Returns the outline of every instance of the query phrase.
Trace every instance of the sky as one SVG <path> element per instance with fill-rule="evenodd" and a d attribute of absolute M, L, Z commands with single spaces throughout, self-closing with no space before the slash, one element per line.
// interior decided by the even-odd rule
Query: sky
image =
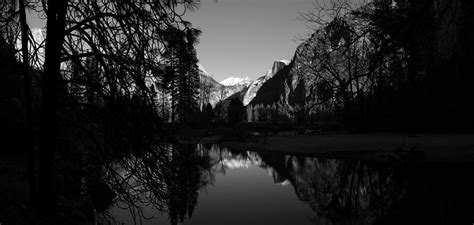
<path fill-rule="evenodd" d="M 231 76 L 238 77 L 249 77 L 253 79 L 265 75 L 266 71 L 272 67 L 273 61 L 283 59 L 291 60 L 294 53 L 299 43 L 298 36 L 308 36 L 309 30 L 306 23 L 298 19 L 301 14 L 313 8 L 313 0 L 216 0 L 201 0 L 200 6 L 197 10 L 187 12 L 184 18 L 192 23 L 194 27 L 201 29 L 203 33 L 200 38 L 200 43 L 196 46 L 199 61 L 208 73 L 212 75 L 217 81 L 221 81 Z M 44 21 L 37 18 L 36 14 L 30 13 L 28 17 L 30 27 L 34 28 L 44 26 Z"/>
<path fill-rule="evenodd" d="M 197 46 L 198 59 L 203 66 L 218 82 L 230 76 L 257 78 L 264 75 L 268 69 L 272 67 L 274 60 L 286 59 L 290 61 L 299 43 L 298 36 L 308 36 L 309 31 L 305 22 L 298 19 L 299 15 L 313 8 L 312 0 L 218 0 L 216 4 L 213 0 L 201 0 L 200 8 L 186 14 L 185 19 L 189 20 L 194 26 L 201 29 L 203 33 Z"/>

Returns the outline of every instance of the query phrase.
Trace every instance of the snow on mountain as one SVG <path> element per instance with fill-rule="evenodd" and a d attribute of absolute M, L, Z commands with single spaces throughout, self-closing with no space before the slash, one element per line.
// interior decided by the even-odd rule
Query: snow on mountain
<path fill-rule="evenodd" d="M 251 84 L 253 81 L 248 77 L 241 78 L 239 77 L 229 77 L 220 82 L 220 84 L 227 86 L 242 85 L 246 86 L 247 85 Z"/>
<path fill-rule="evenodd" d="M 240 78 L 226 83 L 231 85 L 225 85 L 218 82 L 214 80 L 212 76 L 207 72 L 202 65 L 198 64 L 199 69 L 200 73 L 200 85 L 202 89 L 200 92 L 200 98 L 199 102 L 201 107 L 208 103 L 209 103 L 214 107 L 220 102 L 228 98 L 236 93 L 242 92 L 252 81 L 248 78 Z"/>

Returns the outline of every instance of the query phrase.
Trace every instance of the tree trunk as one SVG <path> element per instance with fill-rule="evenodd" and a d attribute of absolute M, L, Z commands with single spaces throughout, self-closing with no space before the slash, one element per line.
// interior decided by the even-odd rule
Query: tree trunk
<path fill-rule="evenodd" d="M 19 0 L 20 22 L 21 26 L 22 56 L 22 68 L 24 84 L 24 90 L 25 116 L 25 127 L 26 133 L 25 140 L 28 151 L 28 184 L 29 200 L 31 205 L 36 206 L 36 191 L 37 186 L 36 182 L 36 175 L 35 154 L 32 129 L 33 128 L 32 123 L 33 108 L 32 107 L 32 79 L 30 75 L 29 65 L 28 38 L 28 34 L 29 28 L 26 21 L 25 3 L 23 0 Z"/>
<path fill-rule="evenodd" d="M 60 75 L 60 54 L 64 37 L 65 17 L 67 6 L 67 0 L 60 1 L 48 0 L 47 23 L 47 30 L 45 54 L 44 75 L 43 73 L 41 124 L 41 130 L 40 143 L 38 192 L 39 196 L 39 204 L 41 204 L 40 210 L 42 214 L 50 215 L 55 212 L 56 202 L 54 179 L 54 154 L 56 147 L 57 116 L 58 94 L 57 92 Z"/>

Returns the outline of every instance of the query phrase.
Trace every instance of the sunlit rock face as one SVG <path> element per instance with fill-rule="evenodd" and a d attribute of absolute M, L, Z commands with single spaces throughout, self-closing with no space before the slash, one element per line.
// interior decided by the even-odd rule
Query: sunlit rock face
<path fill-rule="evenodd" d="M 33 37 L 35 41 L 35 42 L 40 43 L 45 40 L 46 36 L 46 30 L 42 28 L 34 28 L 30 30 L 32 31 L 31 32 Z"/>
<path fill-rule="evenodd" d="M 260 77 L 249 85 L 249 87 L 245 94 L 243 98 L 243 102 L 244 106 L 248 105 L 255 97 L 256 96 L 258 91 L 266 81 L 267 81 L 271 78 L 278 72 L 281 70 L 291 62 L 287 60 L 279 60 L 274 62 L 272 68 L 268 70 L 266 74 L 264 76 Z"/>
<path fill-rule="evenodd" d="M 204 104 L 210 103 L 214 107 L 220 102 L 227 99 L 233 95 L 247 89 L 246 88 L 253 82 L 249 77 L 243 78 L 239 78 L 231 77 L 226 79 L 219 83 L 219 82 L 215 81 L 213 77 L 206 71 L 202 65 L 198 64 L 200 74 L 201 84 L 201 91 L 207 92 L 203 98 Z"/>
<path fill-rule="evenodd" d="M 230 101 L 230 99 L 236 97 L 237 95 L 239 99 L 242 100 L 242 97 L 247 90 L 249 86 L 254 82 L 247 77 L 245 78 L 240 78 L 233 80 L 235 81 L 229 80 L 224 83 L 233 84 L 231 85 L 224 85 L 224 91 L 222 95 L 221 101 Z"/>
<path fill-rule="evenodd" d="M 45 53 L 45 49 L 46 29 L 42 28 L 32 28 L 31 30 L 31 34 L 33 38 L 33 41 L 28 43 L 30 56 L 31 55 L 37 55 L 37 58 L 33 58 L 34 62 L 33 66 L 37 68 L 41 68 L 44 62 Z M 16 49 L 21 49 L 22 44 L 21 40 L 21 36 L 19 36 L 15 44 Z M 20 51 L 17 53 L 20 54 Z"/>
<path fill-rule="evenodd" d="M 267 75 L 265 76 L 260 77 L 251 84 L 246 92 L 244 96 L 243 101 L 244 106 L 248 105 L 251 101 L 256 95 L 258 91 L 265 81 L 268 80 L 267 76 Z M 268 76 L 268 77 L 272 77 L 270 76 Z M 271 71 L 270 74 L 271 75 Z"/>
<path fill-rule="evenodd" d="M 278 71 L 282 70 L 285 66 L 289 65 L 290 61 L 288 60 L 278 60 L 274 62 L 272 69 L 272 76 L 278 72 Z"/>
<path fill-rule="evenodd" d="M 262 105 L 266 106 L 271 105 L 282 100 L 286 101 L 289 91 L 290 91 L 287 84 L 287 80 L 289 76 L 289 72 L 292 67 L 292 63 L 287 64 L 276 63 L 278 64 L 271 69 L 270 75 L 265 77 L 265 81 L 263 82 L 248 95 L 253 97 L 247 99 L 251 100 L 247 104 L 253 106 L 258 105 Z"/>
<path fill-rule="evenodd" d="M 290 62 L 287 60 L 278 60 L 273 63 L 272 68 L 268 69 L 265 75 L 260 77 L 254 81 L 249 82 L 249 80 L 245 78 L 231 79 L 225 79 L 223 82 L 229 84 L 238 83 L 235 85 L 229 86 L 220 86 L 220 93 L 215 95 L 222 97 L 218 103 L 220 108 L 226 109 L 229 104 L 231 99 L 238 98 L 245 106 L 249 104 L 257 94 L 258 90 L 261 88 L 264 83 L 271 79 L 274 75 L 287 66 Z M 222 85 L 222 82 L 220 84 Z"/>
<path fill-rule="evenodd" d="M 305 95 L 307 87 L 311 81 L 309 78 L 309 71 L 307 71 L 307 63 L 305 60 L 305 52 L 311 50 L 317 40 L 311 38 L 298 46 L 296 50 L 295 56 L 292 61 L 283 60 L 275 61 L 272 70 L 272 76 L 268 78 L 267 82 L 261 85 L 255 95 L 251 103 L 254 107 L 256 105 L 269 106 L 273 104 L 288 105 L 294 106 L 295 105 L 305 101 Z"/>
<path fill-rule="evenodd" d="M 328 110 L 328 105 L 334 104 L 349 90 L 364 91 L 370 85 L 362 85 L 366 80 L 360 77 L 360 81 L 355 81 L 350 77 L 354 74 L 367 74 L 369 70 L 369 63 L 361 53 L 349 59 L 352 64 L 348 66 L 348 60 L 345 56 L 349 48 L 344 47 L 348 43 L 360 52 L 369 51 L 371 47 L 364 44 L 369 40 L 362 28 L 368 24 L 352 16 L 344 18 L 344 23 L 334 25 L 328 28 L 318 29 L 308 38 L 298 46 L 290 64 L 280 69 L 273 77 L 263 84 L 250 104 L 251 106 L 261 108 L 276 106 L 278 112 L 293 120 L 305 119 L 322 111 Z"/>
<path fill-rule="evenodd" d="M 201 82 L 201 88 L 200 92 L 204 94 L 206 96 L 200 96 L 203 98 L 202 101 L 204 105 L 208 103 L 215 107 L 217 103 L 229 97 L 245 88 L 245 85 L 236 83 L 236 85 L 227 86 L 216 81 L 204 68 L 201 64 L 198 64 Z M 228 83 L 233 83 L 229 81 Z"/>
<path fill-rule="evenodd" d="M 206 93 L 205 94 L 201 96 L 202 100 L 200 99 L 203 105 L 209 103 L 214 107 L 221 99 L 221 90 L 224 89 L 224 86 L 216 81 L 214 79 L 204 68 L 201 64 L 198 64 L 198 66 L 200 77 L 200 91 L 201 95 L 204 91 Z"/>

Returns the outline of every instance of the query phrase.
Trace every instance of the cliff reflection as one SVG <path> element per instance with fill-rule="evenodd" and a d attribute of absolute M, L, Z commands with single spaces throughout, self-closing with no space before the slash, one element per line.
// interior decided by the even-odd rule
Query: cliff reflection
<path fill-rule="evenodd" d="M 134 223 L 140 223 L 145 219 L 163 212 L 167 214 L 167 220 L 172 224 L 182 223 L 186 220 L 190 220 L 197 205 L 199 193 L 204 190 L 212 191 L 212 185 L 217 174 L 225 174 L 226 170 L 246 168 L 256 166 L 266 170 L 268 174 L 272 177 L 275 184 L 292 185 L 299 200 L 307 204 L 315 213 L 310 223 L 319 224 L 371 224 L 377 221 L 405 196 L 407 186 L 398 169 L 393 167 L 382 167 L 378 165 L 357 161 L 297 156 L 280 153 L 261 153 L 232 151 L 217 145 L 168 145 L 160 147 L 160 151 L 150 152 L 114 163 L 107 168 L 106 179 L 119 196 L 115 201 L 116 207 L 128 209 Z M 143 212 L 143 208 L 156 210 L 150 214 Z"/>
<path fill-rule="evenodd" d="M 291 183 L 299 199 L 309 205 L 316 214 L 311 220 L 315 224 L 373 224 L 383 216 L 398 202 L 406 195 L 407 183 L 402 177 L 400 170 L 387 165 L 383 166 L 361 161 L 319 158 L 288 155 L 274 153 L 260 154 L 265 164 L 275 170 L 274 177 L 276 183 L 286 179 Z"/>

